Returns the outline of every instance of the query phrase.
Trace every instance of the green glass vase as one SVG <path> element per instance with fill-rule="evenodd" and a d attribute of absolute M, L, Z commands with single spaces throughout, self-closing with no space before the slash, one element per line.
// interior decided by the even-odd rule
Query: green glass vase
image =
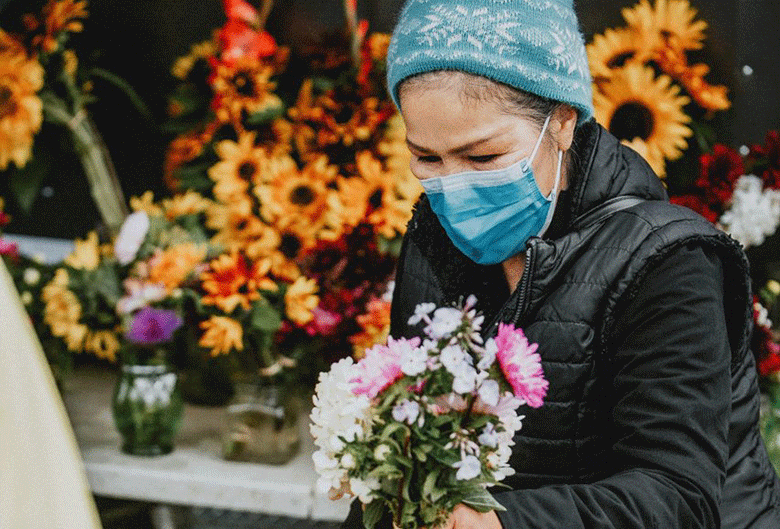
<path fill-rule="evenodd" d="M 179 390 L 177 374 L 169 365 L 139 365 L 131 364 L 122 366 L 113 395 L 113 414 L 116 427 L 122 439 L 121 451 L 129 454 L 141 456 L 154 456 L 170 453 L 174 446 L 174 437 L 179 428 L 183 412 L 183 401 Z"/>

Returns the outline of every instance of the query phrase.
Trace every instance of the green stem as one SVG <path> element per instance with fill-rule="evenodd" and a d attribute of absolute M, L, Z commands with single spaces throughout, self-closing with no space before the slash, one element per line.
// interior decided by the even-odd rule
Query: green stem
<path fill-rule="evenodd" d="M 82 165 L 89 183 L 91 193 L 105 224 L 113 234 L 117 233 L 128 212 L 124 196 L 108 151 L 100 135 L 89 116 L 85 108 L 81 107 L 73 114 L 67 111 L 65 104 L 53 94 L 41 95 L 47 119 L 65 125 L 72 133 Z"/>

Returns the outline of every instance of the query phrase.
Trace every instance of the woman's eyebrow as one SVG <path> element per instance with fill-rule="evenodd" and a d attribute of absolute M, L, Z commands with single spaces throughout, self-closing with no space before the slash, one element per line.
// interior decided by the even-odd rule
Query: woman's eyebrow
<path fill-rule="evenodd" d="M 487 137 L 467 143 L 463 145 L 450 150 L 451 154 L 459 154 L 466 151 L 495 139 L 495 137 L 491 135 L 492 136 Z M 419 152 L 426 153 L 434 153 L 428 149 L 418 145 L 414 143 L 406 137 L 406 142 L 409 147 Z"/>

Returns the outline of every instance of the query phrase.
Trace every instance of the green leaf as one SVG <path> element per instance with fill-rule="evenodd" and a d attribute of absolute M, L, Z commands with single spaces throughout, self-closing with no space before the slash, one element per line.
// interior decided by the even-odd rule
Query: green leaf
<path fill-rule="evenodd" d="M 51 168 L 47 158 L 37 149 L 35 149 L 31 158 L 23 168 L 15 168 L 9 172 L 9 183 L 10 189 L 20 207 L 24 213 L 29 213 L 37 197 L 44 178 Z"/>
<path fill-rule="evenodd" d="M 438 478 L 441 472 L 441 469 L 435 469 L 427 475 L 423 483 L 422 490 L 422 497 L 427 500 L 434 502 L 433 495 L 436 489 L 435 485 Z"/>
<path fill-rule="evenodd" d="M 246 125 L 250 127 L 257 127 L 266 124 L 279 117 L 284 114 L 284 109 L 283 105 L 278 105 L 280 106 L 271 107 L 265 110 L 251 114 L 245 120 Z"/>
<path fill-rule="evenodd" d="M 113 73 L 101 68 L 91 68 L 88 73 L 89 76 L 99 78 L 104 80 L 111 84 L 123 92 L 131 103 L 136 109 L 147 121 L 154 122 L 154 118 L 148 107 L 142 99 L 129 83 L 124 79 Z"/>
<path fill-rule="evenodd" d="M 109 266 L 99 266 L 95 271 L 95 289 L 111 306 L 115 306 L 122 294 L 118 277 L 114 269 Z"/>
<path fill-rule="evenodd" d="M 201 192 L 209 191 L 214 186 L 214 181 L 210 179 L 207 172 L 209 164 L 197 164 L 195 165 L 184 165 L 178 168 L 174 174 L 174 178 L 180 180 L 179 189 L 189 189 Z"/>
<path fill-rule="evenodd" d="M 503 511 L 507 510 L 485 489 L 481 487 L 472 490 L 469 495 L 463 498 L 462 502 L 475 510 L 479 512 L 487 512 L 492 510 L 499 511 Z"/>
<path fill-rule="evenodd" d="M 377 499 L 365 506 L 365 510 L 363 512 L 363 524 L 366 529 L 373 529 L 383 516 L 384 512 L 384 505 L 382 500 Z"/>
<path fill-rule="evenodd" d="M 282 321 L 280 314 L 273 307 L 263 300 L 254 303 L 250 319 L 252 327 L 257 330 L 269 333 L 274 333 L 281 327 Z"/>

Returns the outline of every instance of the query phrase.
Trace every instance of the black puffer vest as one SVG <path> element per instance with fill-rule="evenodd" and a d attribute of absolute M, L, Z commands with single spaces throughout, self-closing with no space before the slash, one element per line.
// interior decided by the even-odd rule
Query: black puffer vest
<path fill-rule="evenodd" d="M 770 525 L 751 524 L 764 513 L 771 512 L 778 504 L 778 485 L 757 432 L 758 396 L 754 361 L 748 347 L 752 318 L 749 274 L 744 253 L 731 239 L 690 210 L 667 203 L 663 185 L 636 153 L 621 146 L 608 132 L 592 122 L 581 127 L 577 137 L 577 153 L 566 213 L 567 228 L 550 239 L 532 238 L 527 245 L 526 269 L 519 285 L 508 298 L 495 299 L 504 275 L 474 264 L 453 247 L 424 198 L 419 203 L 405 240 L 394 300 L 391 331 L 394 336 L 411 336 L 421 332 L 406 323 L 418 302 L 454 303 L 470 294 L 476 294 L 485 313 L 496 316 L 485 334 L 493 334 L 500 320 L 522 327 L 531 341 L 539 343 L 546 377 L 552 382 L 544 407 L 525 410 L 524 426 L 513 450 L 512 464 L 518 473 L 506 482 L 512 489 L 532 489 L 547 485 L 595 482 L 604 476 L 611 447 L 604 434 L 609 427 L 603 392 L 609 387 L 612 326 L 619 311 L 631 300 L 646 273 L 681 245 L 695 243 L 714 251 L 723 262 L 727 321 L 732 358 L 732 406 L 729 435 L 730 453 L 720 510 L 722 528 L 780 527 L 780 519 L 773 513 Z"/>

